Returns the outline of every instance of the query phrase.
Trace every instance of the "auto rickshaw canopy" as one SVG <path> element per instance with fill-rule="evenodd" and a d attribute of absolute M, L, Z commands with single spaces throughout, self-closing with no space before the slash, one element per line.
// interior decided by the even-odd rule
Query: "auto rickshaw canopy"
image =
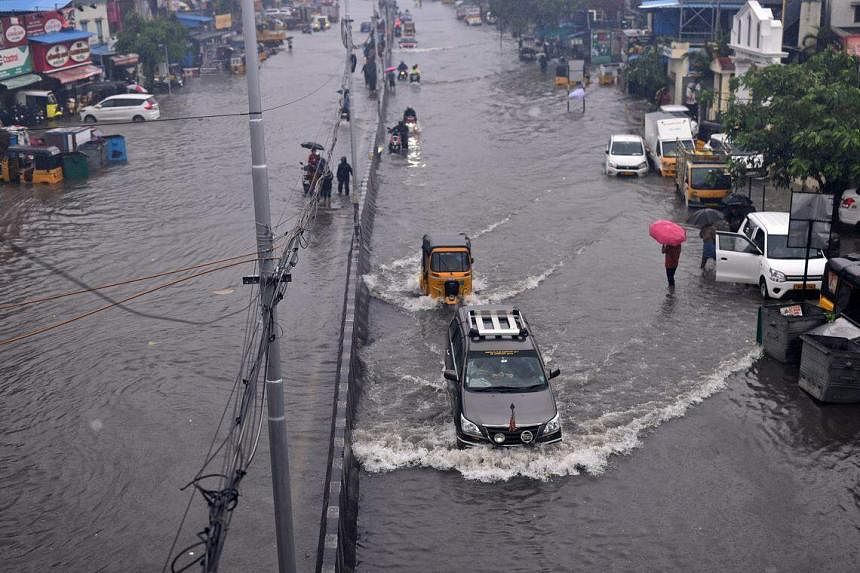
<path fill-rule="evenodd" d="M 468 236 L 463 234 L 447 233 L 434 233 L 432 236 L 428 234 L 424 235 L 422 243 L 422 249 L 427 255 L 435 249 L 448 248 L 464 248 L 471 252 L 471 242 Z"/>

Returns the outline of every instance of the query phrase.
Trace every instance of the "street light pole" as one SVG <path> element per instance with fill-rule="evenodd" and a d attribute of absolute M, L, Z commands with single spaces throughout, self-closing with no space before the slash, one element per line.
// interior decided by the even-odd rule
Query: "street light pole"
<path fill-rule="evenodd" d="M 272 328 L 267 342 L 265 382 L 266 386 L 268 423 L 279 573 L 294 573 L 296 569 L 294 548 L 287 433 L 286 429 L 283 382 L 281 371 L 275 294 L 277 287 L 272 258 L 273 242 L 262 108 L 258 64 L 254 0 L 241 0 L 242 19 L 248 92 L 249 120 L 251 147 L 251 170 L 254 205 L 255 229 L 260 269 L 260 283 L 261 309 L 264 322 L 271 321 Z"/>
<path fill-rule="evenodd" d="M 166 71 L 166 76 L 168 88 L 168 95 L 172 95 L 171 81 L 170 74 L 170 68 L 168 52 L 168 48 L 166 44 L 164 46 L 165 61 Z"/>

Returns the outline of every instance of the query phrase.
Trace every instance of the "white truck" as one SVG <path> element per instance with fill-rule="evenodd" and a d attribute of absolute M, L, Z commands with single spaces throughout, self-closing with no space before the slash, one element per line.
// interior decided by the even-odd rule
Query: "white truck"
<path fill-rule="evenodd" d="M 655 170 L 663 176 L 675 176 L 677 150 L 680 145 L 690 150 L 695 149 L 690 122 L 689 118 L 679 118 L 664 112 L 652 112 L 645 115 L 645 140 L 649 158 Z"/>

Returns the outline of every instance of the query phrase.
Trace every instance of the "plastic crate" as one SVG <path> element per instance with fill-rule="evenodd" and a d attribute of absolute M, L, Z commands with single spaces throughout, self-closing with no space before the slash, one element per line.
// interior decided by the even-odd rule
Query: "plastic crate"
<path fill-rule="evenodd" d="M 814 397 L 823 402 L 847 403 L 860 402 L 860 343 L 846 338 L 819 335 L 805 334 L 801 336 L 802 342 L 802 354 L 800 366 L 799 386 Z"/>
<path fill-rule="evenodd" d="M 799 362 L 801 355 L 801 344 L 800 335 L 815 327 L 825 323 L 827 319 L 825 311 L 816 305 L 806 302 L 784 303 L 762 305 L 762 339 L 765 353 L 777 360 L 784 363 L 794 363 Z M 781 311 L 787 307 L 798 306 L 801 310 L 801 316 L 784 315 Z"/>

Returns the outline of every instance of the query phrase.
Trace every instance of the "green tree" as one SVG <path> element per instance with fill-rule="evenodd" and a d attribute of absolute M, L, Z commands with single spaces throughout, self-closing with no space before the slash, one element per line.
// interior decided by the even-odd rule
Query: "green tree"
<path fill-rule="evenodd" d="M 648 100 L 653 101 L 657 91 L 666 85 L 668 80 L 661 56 L 657 48 L 649 47 L 646 51 L 628 65 L 625 72 L 628 93 Z"/>
<path fill-rule="evenodd" d="M 776 65 L 749 72 L 740 78 L 739 84 L 748 90 L 749 101 L 739 101 L 734 97 L 724 118 L 730 136 L 740 147 L 762 153 L 765 166 L 776 183 L 786 186 L 796 178 L 813 178 L 824 193 L 833 193 L 837 202 L 843 190 L 860 181 L 860 73 L 860 60 L 843 52 L 825 50 L 801 64 Z"/>
<path fill-rule="evenodd" d="M 149 21 L 145 20 L 135 12 L 129 12 L 123 20 L 123 29 L 118 35 L 117 50 L 121 52 L 138 53 L 141 63 L 145 84 L 151 85 L 158 65 L 164 62 L 165 54 L 165 47 L 171 61 L 177 61 L 187 52 L 188 36 L 187 31 L 174 16 L 160 17 Z"/>

